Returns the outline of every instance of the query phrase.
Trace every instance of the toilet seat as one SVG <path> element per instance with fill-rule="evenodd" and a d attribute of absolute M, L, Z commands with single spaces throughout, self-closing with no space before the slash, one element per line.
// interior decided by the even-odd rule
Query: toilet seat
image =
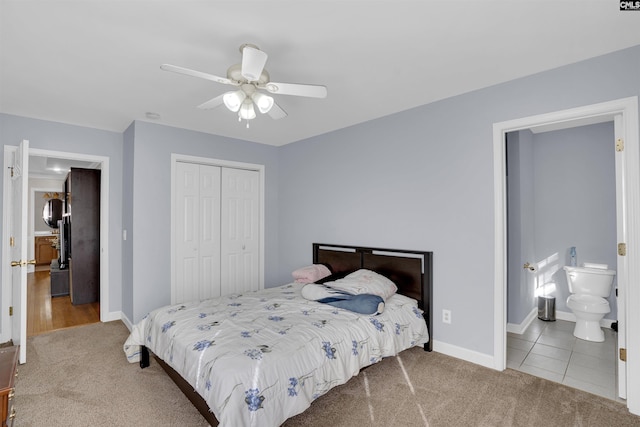
<path fill-rule="evenodd" d="M 574 311 L 579 311 L 591 313 L 604 314 L 611 312 L 609 303 L 606 299 L 591 295 L 572 294 L 567 299 L 567 306 Z"/>

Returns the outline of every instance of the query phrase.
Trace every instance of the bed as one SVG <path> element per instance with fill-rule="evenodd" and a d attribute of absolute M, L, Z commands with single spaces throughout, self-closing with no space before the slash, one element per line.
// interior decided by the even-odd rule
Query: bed
<path fill-rule="evenodd" d="M 336 386 L 346 382 L 363 368 L 413 346 L 423 346 L 425 351 L 432 350 L 432 253 L 416 251 L 313 243 L 313 264 L 325 264 L 333 274 L 324 281 L 333 280 L 360 269 L 365 269 L 381 274 L 395 283 L 398 289 L 396 294 L 387 299 L 383 313 L 376 315 L 363 315 L 302 298 L 301 291 L 303 284 L 292 283 L 242 295 L 235 294 L 212 299 L 163 307 L 153 311 L 133 327 L 124 347 L 129 362 L 139 362 L 142 369 L 150 364 L 150 352 L 212 426 L 253 425 L 279 426 L 287 419 L 304 411 L 317 398 Z"/>

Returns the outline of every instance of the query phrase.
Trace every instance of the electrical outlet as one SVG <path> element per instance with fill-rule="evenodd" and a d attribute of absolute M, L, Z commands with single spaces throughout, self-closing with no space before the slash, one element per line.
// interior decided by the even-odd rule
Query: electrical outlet
<path fill-rule="evenodd" d="M 447 324 L 451 324 L 451 311 L 449 310 L 443 310 L 442 313 L 442 322 Z"/>

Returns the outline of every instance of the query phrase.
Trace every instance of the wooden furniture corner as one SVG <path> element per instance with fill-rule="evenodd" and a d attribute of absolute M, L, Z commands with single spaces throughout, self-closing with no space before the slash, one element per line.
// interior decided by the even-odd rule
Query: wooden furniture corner
<path fill-rule="evenodd" d="M 0 348 L 0 419 L 3 427 L 12 426 L 16 415 L 15 409 L 13 406 L 13 399 L 15 392 L 15 381 L 17 374 L 17 369 L 19 353 L 19 346 L 8 347 Z"/>

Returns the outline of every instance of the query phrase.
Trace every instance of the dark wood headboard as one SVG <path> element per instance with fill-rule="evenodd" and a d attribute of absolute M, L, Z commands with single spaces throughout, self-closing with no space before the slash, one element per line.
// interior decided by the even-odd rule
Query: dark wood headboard
<path fill-rule="evenodd" d="M 429 333 L 429 341 L 425 346 L 425 350 L 432 351 L 433 333 L 432 329 L 433 319 L 432 278 L 433 256 L 432 252 L 341 245 L 313 243 L 313 264 L 325 264 L 335 274 L 346 274 L 362 268 L 371 270 L 383 275 L 393 281 L 398 288 L 398 293 L 408 296 L 418 301 L 418 306 L 423 310 Z"/>

